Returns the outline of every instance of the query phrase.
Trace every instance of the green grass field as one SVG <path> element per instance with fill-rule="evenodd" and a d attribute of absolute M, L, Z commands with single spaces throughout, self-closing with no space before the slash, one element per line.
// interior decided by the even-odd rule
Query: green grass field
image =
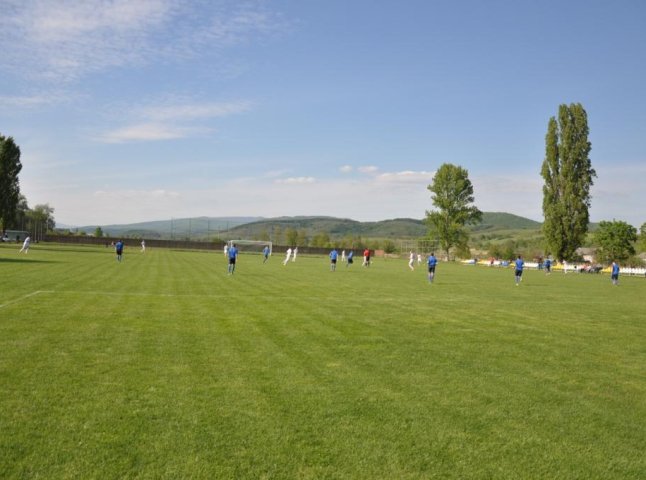
<path fill-rule="evenodd" d="M 432 478 L 622 479 L 646 477 L 646 279 L 621 277 L 617 288 L 606 275 L 526 273 L 522 284 L 515 288 L 512 270 L 440 263 L 434 285 L 428 285 L 424 268 L 409 272 L 406 260 L 376 259 L 370 270 L 356 264 L 330 273 L 326 257 L 302 257 L 285 267 L 279 254 L 263 266 L 259 255 L 241 254 L 235 275 L 227 276 L 223 253 L 128 249 L 120 265 L 109 248 L 38 244 L 25 256 L 15 244 L 0 247 L 0 478 L 72 478 L 76 479 L 171 478 L 427 479 Z"/>

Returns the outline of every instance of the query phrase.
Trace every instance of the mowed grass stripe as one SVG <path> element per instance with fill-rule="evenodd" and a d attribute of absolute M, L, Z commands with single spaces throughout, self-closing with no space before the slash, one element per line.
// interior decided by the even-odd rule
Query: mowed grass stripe
<path fill-rule="evenodd" d="M 37 278 L 57 293 L 37 295 L 3 309 L 0 324 L 0 407 L 0 476 L 123 477 L 265 478 L 638 478 L 645 468 L 640 449 L 644 442 L 644 326 L 639 314 L 642 279 L 626 279 L 614 290 L 602 276 L 550 276 L 528 271 L 521 287 L 514 287 L 512 271 L 441 264 L 435 285 L 427 285 L 423 268 L 410 273 L 404 261 L 375 262 L 372 269 L 352 268 L 329 272 L 327 258 L 303 257 L 283 268 L 276 256 L 264 266 L 259 256 L 242 255 L 235 276 L 226 276 L 226 262 L 221 253 L 152 250 L 143 255 L 129 251 L 121 265 L 104 249 L 69 251 L 62 247 L 37 253 L 44 263 L 7 262 L 16 278 Z M 8 293 L 16 299 L 22 286 Z"/>

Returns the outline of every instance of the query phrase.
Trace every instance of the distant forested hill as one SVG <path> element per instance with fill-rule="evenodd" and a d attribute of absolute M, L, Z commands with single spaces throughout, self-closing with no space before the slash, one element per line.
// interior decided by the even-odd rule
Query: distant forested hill
<path fill-rule="evenodd" d="M 281 218 L 266 219 L 236 227 L 229 232 L 232 238 L 259 238 L 280 230 L 284 233 L 287 229 L 304 230 L 310 238 L 323 232 L 333 238 L 351 237 L 382 238 L 420 237 L 426 234 L 427 228 L 421 220 L 409 219 L 397 219 L 374 222 L 361 222 L 349 219 L 344 219 L 332 217 L 279 217 Z"/>
<path fill-rule="evenodd" d="M 527 229 L 539 229 L 542 224 L 536 221 L 512 214 L 501 212 L 483 212 L 483 222 L 470 228 L 474 231 L 489 230 L 504 230 Z"/>
<path fill-rule="evenodd" d="M 105 235 L 114 237 L 119 236 L 139 238 L 211 239 L 218 238 L 223 240 L 236 239 L 261 239 L 274 238 L 279 231 L 281 236 L 290 228 L 303 232 L 310 238 L 320 234 L 326 234 L 333 238 L 356 237 L 378 239 L 395 239 L 418 238 L 426 236 L 428 228 L 423 219 L 401 218 L 370 222 L 360 222 L 352 219 L 321 216 L 302 216 L 269 218 L 251 217 L 204 217 L 175 219 L 119 225 L 100 225 Z M 475 234 L 488 234 L 504 232 L 539 230 L 542 223 L 519 216 L 502 212 L 484 212 L 482 223 L 469 228 Z M 92 235 L 98 225 L 90 225 L 78 228 Z"/>
<path fill-rule="evenodd" d="M 425 237 L 429 229 L 422 219 L 402 218 L 372 222 L 359 222 L 354 220 L 331 217 L 281 217 L 266 219 L 238 226 L 230 230 L 231 238 L 263 238 L 278 230 L 283 232 L 287 229 L 305 230 L 309 237 L 322 233 L 327 233 L 333 238 L 352 237 L 375 238 L 389 238 L 393 239 Z M 516 230 L 539 230 L 541 223 L 516 215 L 500 212 L 484 212 L 482 224 L 470 227 L 473 232 L 489 232 Z"/>
<path fill-rule="evenodd" d="M 108 225 L 89 225 L 77 228 L 89 234 L 93 234 L 97 227 L 100 226 L 105 236 L 117 237 L 121 236 L 133 238 L 161 238 L 168 239 L 172 238 L 181 239 L 189 238 L 196 239 L 218 236 L 224 232 L 239 225 L 257 221 L 261 217 L 196 217 L 192 218 L 172 219 L 128 224 Z"/>

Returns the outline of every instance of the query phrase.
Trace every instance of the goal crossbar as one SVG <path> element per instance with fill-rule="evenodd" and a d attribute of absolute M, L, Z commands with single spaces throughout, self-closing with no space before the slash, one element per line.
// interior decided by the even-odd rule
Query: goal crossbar
<path fill-rule="evenodd" d="M 226 243 L 230 248 L 234 243 L 240 251 L 255 252 L 261 253 L 265 246 L 269 247 L 269 252 L 271 256 L 273 249 L 273 245 L 271 241 L 250 240 L 246 239 L 233 239 L 235 240 L 230 240 Z"/>

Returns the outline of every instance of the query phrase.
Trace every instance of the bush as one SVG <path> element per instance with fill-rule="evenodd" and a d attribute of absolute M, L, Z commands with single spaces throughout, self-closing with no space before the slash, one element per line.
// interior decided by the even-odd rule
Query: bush
<path fill-rule="evenodd" d="M 393 241 L 387 239 L 384 243 L 383 248 L 385 253 L 390 254 L 395 253 L 396 251 L 396 247 Z"/>

